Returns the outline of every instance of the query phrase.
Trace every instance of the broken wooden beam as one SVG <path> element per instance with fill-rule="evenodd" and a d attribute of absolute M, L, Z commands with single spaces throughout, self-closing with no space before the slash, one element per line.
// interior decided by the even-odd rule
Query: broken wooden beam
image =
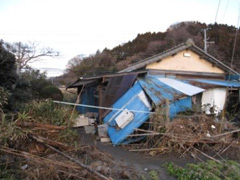
<path fill-rule="evenodd" d="M 19 122 L 16 124 L 20 127 L 29 127 L 43 129 L 59 130 L 63 130 L 67 128 L 67 126 L 58 126 L 45 123 L 41 123 L 29 122 Z"/>
<path fill-rule="evenodd" d="M 132 149 L 128 151 L 134 152 L 138 152 L 151 151 L 161 150 L 165 150 L 167 148 L 151 148 L 147 149 Z"/>
<path fill-rule="evenodd" d="M 128 137 L 132 137 L 145 136 L 153 136 L 158 135 L 162 135 L 165 133 L 145 133 L 141 134 L 136 134 L 128 135 Z"/>
<path fill-rule="evenodd" d="M 227 135 L 232 134 L 238 132 L 240 132 L 240 129 L 236 129 L 238 130 L 235 130 L 227 132 L 224 133 L 211 136 L 211 138 L 213 138 Z"/>
<path fill-rule="evenodd" d="M 34 135 L 32 134 L 28 134 L 29 137 L 40 143 L 41 143 L 45 144 L 43 145 L 48 144 L 55 147 L 59 148 L 63 150 L 69 150 L 69 146 L 65 144 L 55 141 L 53 141 L 49 139 L 39 136 Z"/>

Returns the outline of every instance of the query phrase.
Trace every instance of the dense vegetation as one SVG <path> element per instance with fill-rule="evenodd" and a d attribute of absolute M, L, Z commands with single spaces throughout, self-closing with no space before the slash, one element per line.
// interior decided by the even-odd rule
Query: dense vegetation
<path fill-rule="evenodd" d="M 15 56 L 13 54 L 6 50 L 6 49 L 4 46 L 4 45 L 3 41 L 0 41 L 0 86 L 3 87 L 8 90 L 12 90 L 17 78 L 15 62 L 16 62 Z"/>
<path fill-rule="evenodd" d="M 212 24 L 208 25 L 204 23 L 196 22 L 183 22 L 177 24 L 171 25 L 166 32 L 149 32 L 142 34 L 138 34 L 136 38 L 124 44 L 118 46 L 110 50 L 106 48 L 101 52 L 97 50 L 96 54 L 87 57 L 77 56 L 70 60 L 68 64 L 68 68 L 63 76 L 57 78 L 61 83 L 68 84 L 81 76 L 89 76 L 110 73 L 126 68 L 130 64 L 151 56 L 161 52 L 181 43 L 185 42 L 190 38 L 192 38 L 197 46 L 203 48 L 203 29 L 208 27 L 207 36 L 209 37 L 209 41 L 214 41 L 215 43 L 208 46 L 208 53 L 214 56 L 228 65 L 230 65 L 233 49 L 234 40 L 236 32 L 236 28 L 232 26 L 217 24 Z M 238 71 L 240 71 L 240 48 L 236 48 L 233 64 L 233 68 Z M 238 35 L 236 47 L 239 47 L 240 43 L 239 35 Z"/>
<path fill-rule="evenodd" d="M 38 100 L 45 99 L 49 98 L 58 100 L 62 100 L 63 96 L 60 90 L 56 87 L 49 81 L 44 73 L 40 73 L 40 71 L 32 69 L 29 67 L 23 71 L 17 73 L 17 66 L 19 66 L 18 62 L 17 62 L 14 54 L 7 49 L 9 45 L 1 41 L 0 44 L 0 112 L 2 113 L 5 111 L 15 111 L 19 109 L 19 104 L 28 102 L 34 100 Z"/>

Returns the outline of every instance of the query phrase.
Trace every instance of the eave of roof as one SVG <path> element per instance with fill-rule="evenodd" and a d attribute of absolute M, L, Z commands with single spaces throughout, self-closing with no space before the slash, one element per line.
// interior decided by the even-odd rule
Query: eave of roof
<path fill-rule="evenodd" d="M 202 79 L 189 79 L 188 81 L 203 83 L 208 84 L 219 86 L 225 87 L 240 88 L 240 82 L 236 81 L 219 80 Z"/>
<path fill-rule="evenodd" d="M 221 68 L 225 70 L 235 74 L 240 75 L 240 74 L 228 66 L 217 59 L 211 55 L 205 52 L 203 51 L 205 50 L 203 50 L 197 46 L 193 44 L 191 48 L 190 46 L 190 49 L 198 54 L 200 54 L 204 56 L 213 63 L 217 65 L 220 65 L 220 69 Z"/>

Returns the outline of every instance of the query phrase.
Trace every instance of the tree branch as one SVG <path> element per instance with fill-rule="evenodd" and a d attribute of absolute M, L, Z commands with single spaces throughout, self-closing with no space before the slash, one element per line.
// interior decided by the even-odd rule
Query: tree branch
<path fill-rule="evenodd" d="M 34 42 L 29 42 L 24 44 L 20 42 L 18 42 L 8 46 L 10 52 L 12 52 L 15 56 L 16 57 L 16 61 L 18 64 L 20 69 L 21 69 L 27 66 L 29 63 L 39 61 L 41 57 L 55 57 L 59 56 L 59 52 L 55 51 L 52 49 L 48 47 L 49 48 L 43 48 L 40 50 L 38 50 L 38 44 L 37 44 Z"/>

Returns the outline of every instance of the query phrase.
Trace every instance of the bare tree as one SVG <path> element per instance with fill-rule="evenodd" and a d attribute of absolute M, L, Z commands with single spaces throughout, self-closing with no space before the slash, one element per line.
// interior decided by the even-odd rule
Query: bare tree
<path fill-rule="evenodd" d="M 6 44 L 6 46 L 10 52 L 11 52 L 15 55 L 18 71 L 19 73 L 21 69 L 28 67 L 28 64 L 34 62 L 41 60 L 42 60 L 43 57 L 54 57 L 59 56 L 59 52 L 55 51 L 51 48 L 47 47 L 48 48 L 39 48 L 39 44 L 38 44 L 35 42 L 30 42 L 26 43 L 16 42 L 17 43 L 9 44 L 11 43 Z"/>
<path fill-rule="evenodd" d="M 80 64 L 83 60 L 85 56 L 86 55 L 81 54 L 79 55 L 78 55 L 69 60 L 67 64 L 67 69 L 70 69 L 78 65 L 80 65 Z"/>

